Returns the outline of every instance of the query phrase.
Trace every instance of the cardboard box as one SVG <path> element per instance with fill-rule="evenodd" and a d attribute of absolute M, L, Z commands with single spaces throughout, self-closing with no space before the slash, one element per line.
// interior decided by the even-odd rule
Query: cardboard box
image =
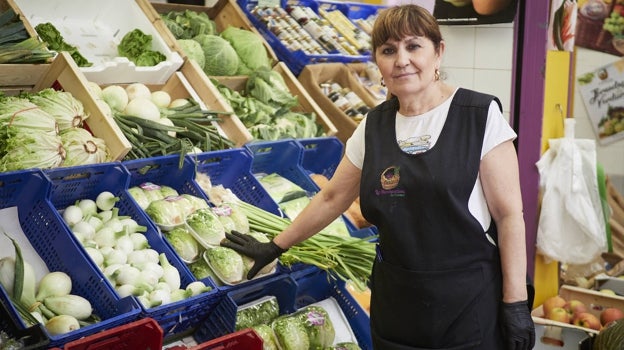
<path fill-rule="evenodd" d="M 89 80 L 102 84 L 119 83 L 126 83 L 138 81 L 145 83 L 162 83 L 182 65 L 183 60 L 179 53 L 170 49 L 158 31 L 135 1 L 121 0 L 111 0 L 106 2 L 63 0 L 6 0 L 11 7 L 22 16 L 25 25 L 33 36 L 37 35 L 34 29 L 40 23 L 51 22 L 61 34 L 67 43 L 77 47 L 80 53 L 94 64 L 90 67 L 79 67 Z M 118 55 L 117 46 L 125 35 L 135 29 L 139 29 L 144 33 L 152 36 L 152 49 L 161 52 L 166 56 L 166 60 L 154 66 L 148 67 L 137 66 L 126 58 Z"/>
<path fill-rule="evenodd" d="M 567 285 L 562 285 L 559 291 L 559 295 L 566 300 L 571 300 L 575 299 L 584 303 L 588 307 L 589 312 L 599 317 L 601 312 L 608 307 L 615 307 L 624 310 L 624 297 L 609 295 L 598 291 Z M 545 317 L 542 304 L 530 312 L 535 323 L 539 325 L 552 326 L 556 326 L 581 330 L 591 334 L 596 334 L 600 331 L 569 324 L 550 320 Z"/>
<path fill-rule="evenodd" d="M 318 99 L 314 98 L 290 70 L 284 62 L 280 62 L 273 67 L 273 71 L 279 72 L 293 96 L 297 96 L 299 105 L 292 108 L 292 111 L 306 113 L 315 113 L 317 123 L 321 125 L 326 135 L 324 136 L 335 136 L 338 130 L 333 122 L 316 102 Z M 236 91 L 243 91 L 248 78 L 247 76 L 234 76 L 232 77 L 217 77 L 216 79 L 222 84 Z"/>
<path fill-rule="evenodd" d="M 316 101 L 325 114 L 330 117 L 331 122 L 336 126 L 337 130 L 336 136 L 343 142 L 347 141 L 359 123 L 336 106 L 322 91 L 320 84 L 332 81 L 338 83 L 343 87 L 351 89 L 354 92 L 370 107 L 375 107 L 378 101 L 374 100 L 345 63 L 318 63 L 305 66 L 298 77 L 298 80 L 307 91 L 314 101 Z"/>
<path fill-rule="evenodd" d="M 55 58 L 43 75 L 33 87 L 32 91 L 36 92 L 51 87 L 60 88 L 65 91 L 70 92 L 74 97 L 82 102 L 85 112 L 90 115 L 85 121 L 86 128 L 95 136 L 104 140 L 110 151 L 110 156 L 112 160 L 120 160 L 131 150 L 131 145 L 115 122 L 107 117 L 101 107 L 97 104 L 88 87 L 88 81 L 75 62 L 67 52 L 61 52 Z"/>
<path fill-rule="evenodd" d="M 166 26 L 160 15 L 173 11 L 184 11 L 188 10 L 196 12 L 203 12 L 207 14 L 209 18 L 215 22 L 219 33 L 231 26 L 247 30 L 257 34 L 262 40 L 267 52 L 267 54 L 275 64 L 279 61 L 275 53 L 272 48 L 252 24 L 238 5 L 235 0 L 219 0 L 211 7 L 192 5 L 150 2 L 149 0 L 136 0 L 147 16 L 157 29 L 162 37 L 170 48 L 178 52 L 183 57 L 187 57 L 177 44 L 175 37 Z"/>

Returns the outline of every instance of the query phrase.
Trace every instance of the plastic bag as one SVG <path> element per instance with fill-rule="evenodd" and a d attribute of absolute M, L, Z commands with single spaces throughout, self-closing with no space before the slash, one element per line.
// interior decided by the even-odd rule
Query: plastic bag
<path fill-rule="evenodd" d="M 607 245 L 605 223 L 597 180 L 597 167 L 594 140 L 567 138 L 553 139 L 548 142 L 550 147 L 536 164 L 540 175 L 540 185 L 543 195 L 537 233 L 537 251 L 547 258 L 565 263 L 582 264 L 589 263 L 607 249 Z"/>

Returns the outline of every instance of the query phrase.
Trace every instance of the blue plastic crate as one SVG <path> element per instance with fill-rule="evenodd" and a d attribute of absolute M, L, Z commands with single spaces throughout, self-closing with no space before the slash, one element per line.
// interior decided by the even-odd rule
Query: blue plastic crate
<path fill-rule="evenodd" d="M 23 345 L 22 350 L 34 350 L 47 349 L 50 340 L 42 324 L 37 324 L 27 328 L 21 328 L 18 326 L 19 322 L 14 319 L 15 315 L 8 309 L 9 299 L 4 290 L 0 287 L 0 293 L 2 296 L 0 299 L 0 330 L 13 339 L 21 341 Z"/>
<path fill-rule="evenodd" d="M 229 189 L 241 200 L 277 215 L 281 215 L 278 205 L 270 196 L 251 172 L 251 167 L 253 159 L 251 154 L 247 148 L 235 148 L 233 149 L 221 150 L 201 153 L 187 156 L 194 165 L 196 172 L 208 175 L 213 185 L 222 185 L 224 188 Z"/>
<path fill-rule="evenodd" d="M 77 200 L 86 198 L 95 199 L 100 192 L 109 191 L 121 199 L 115 205 L 119 210 L 119 215 L 132 217 L 138 224 L 148 227 L 145 235 L 151 248 L 160 253 L 164 253 L 171 264 L 179 270 L 181 281 L 181 287 L 185 288 L 188 284 L 196 280 L 188 268 L 166 241 L 162 238 L 158 231 L 146 214 L 140 208 L 127 191 L 130 180 L 130 174 L 120 162 L 45 170 L 52 184 L 50 198 L 53 205 L 59 210 L 63 209 Z M 137 301 L 141 308 L 141 317 L 151 317 L 158 322 L 166 338 L 192 329 L 211 311 L 211 307 L 217 303 L 220 295 L 215 283 L 204 282 L 214 290 L 187 299 L 151 308 L 147 308 Z M 103 273 L 98 269 L 101 276 L 105 279 Z"/>
<path fill-rule="evenodd" d="M 322 137 L 320 138 L 316 138 L 298 139 L 297 141 L 301 144 L 303 151 L 301 162 L 301 167 L 310 173 L 323 175 L 330 180 L 342 158 L 344 150 L 344 145 L 337 137 Z"/>
<path fill-rule="evenodd" d="M 266 296 L 275 296 L 277 300 L 281 314 L 290 313 L 294 312 L 296 285 L 294 279 L 287 275 L 280 275 L 274 277 L 252 283 L 240 288 L 227 292 L 226 296 L 216 308 L 214 313 L 209 316 L 193 335 L 196 341 L 203 342 L 231 333 L 235 331 L 237 307 Z"/>
<path fill-rule="evenodd" d="M 283 43 L 257 16 L 252 13 L 253 9 L 258 5 L 258 0 L 238 0 L 238 4 L 256 29 L 261 33 L 267 42 L 273 49 L 280 60 L 284 62 L 293 73 L 298 76 L 304 67 L 309 64 L 325 62 L 341 62 L 345 63 L 366 62 L 371 60 L 370 55 L 348 55 L 332 52 L 325 54 L 307 54 L 301 50 L 292 51 L 286 47 Z M 308 0 L 300 0 L 296 1 L 290 0 L 281 0 L 281 7 L 286 7 L 286 5 L 303 5 L 311 8 L 318 13 L 318 6 L 316 2 Z"/>
<path fill-rule="evenodd" d="M 135 320 L 140 316 L 141 308 L 133 298 L 120 299 L 76 241 L 68 231 L 62 219 L 48 198 L 51 189 L 49 180 L 43 172 L 34 169 L 0 174 L 0 209 L 17 207 L 19 223 L 25 236 L 34 250 L 45 264 L 49 271 L 63 271 L 72 278 L 72 294 L 81 295 L 90 301 L 95 313 L 103 320 L 63 335 L 48 335 L 51 347 L 56 346 Z M 19 321 L 20 328 L 25 329 L 25 325 L 12 304 L 10 310 L 14 319 Z M 2 295 L 3 303 L 9 304 L 3 291 Z M 3 244 L 9 244 L 5 239 Z"/>
<path fill-rule="evenodd" d="M 194 338 L 199 341 L 205 341 L 224 335 L 213 331 L 216 329 L 230 333 L 235 331 L 237 307 L 268 296 L 276 297 L 281 315 L 290 314 L 306 306 L 322 301 L 331 297 L 336 300 L 360 346 L 364 350 L 372 350 L 372 343 L 370 337 L 369 317 L 345 288 L 344 283 L 328 279 L 327 274 L 319 269 L 311 270 L 307 273 L 298 274 L 299 278 L 292 276 L 284 275 L 262 281 L 227 293 L 227 295 L 210 316 L 194 334 Z"/>
<path fill-rule="evenodd" d="M 295 308 L 298 309 L 303 307 L 326 299 L 332 297 L 336 300 L 347 319 L 360 347 L 364 350 L 373 350 L 370 329 L 370 319 L 368 315 L 351 294 L 346 289 L 344 281 L 340 280 L 331 279 L 325 271 L 319 270 L 312 271 L 310 274 L 301 274 L 295 278 L 297 285 L 297 291 L 295 299 Z"/>

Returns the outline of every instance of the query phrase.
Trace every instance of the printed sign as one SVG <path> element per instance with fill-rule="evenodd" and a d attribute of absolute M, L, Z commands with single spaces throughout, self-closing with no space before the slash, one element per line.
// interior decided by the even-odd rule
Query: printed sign
<path fill-rule="evenodd" d="M 604 145 L 624 138 L 624 58 L 613 63 L 601 67 L 591 72 L 581 75 L 577 78 L 580 92 L 597 139 L 600 145 Z"/>

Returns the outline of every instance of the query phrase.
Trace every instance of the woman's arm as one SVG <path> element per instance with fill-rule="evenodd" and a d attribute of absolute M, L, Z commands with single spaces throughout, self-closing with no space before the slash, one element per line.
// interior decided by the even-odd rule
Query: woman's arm
<path fill-rule="evenodd" d="M 527 266 L 526 253 L 525 228 L 519 179 L 518 161 L 514 145 L 511 140 L 500 144 L 488 152 L 481 161 L 480 170 L 480 178 L 490 213 L 497 226 L 498 232 L 498 242 L 500 251 L 503 277 L 503 301 L 509 303 L 527 300 L 526 281 Z"/>
<path fill-rule="evenodd" d="M 286 249 L 304 240 L 320 231 L 333 221 L 346 210 L 357 197 L 359 193 L 361 170 L 354 165 L 347 157 L 343 157 L 334 174 L 325 187 L 314 196 L 311 201 L 296 218 L 291 225 L 276 237 L 274 239 L 274 243 L 280 247 Z"/>

